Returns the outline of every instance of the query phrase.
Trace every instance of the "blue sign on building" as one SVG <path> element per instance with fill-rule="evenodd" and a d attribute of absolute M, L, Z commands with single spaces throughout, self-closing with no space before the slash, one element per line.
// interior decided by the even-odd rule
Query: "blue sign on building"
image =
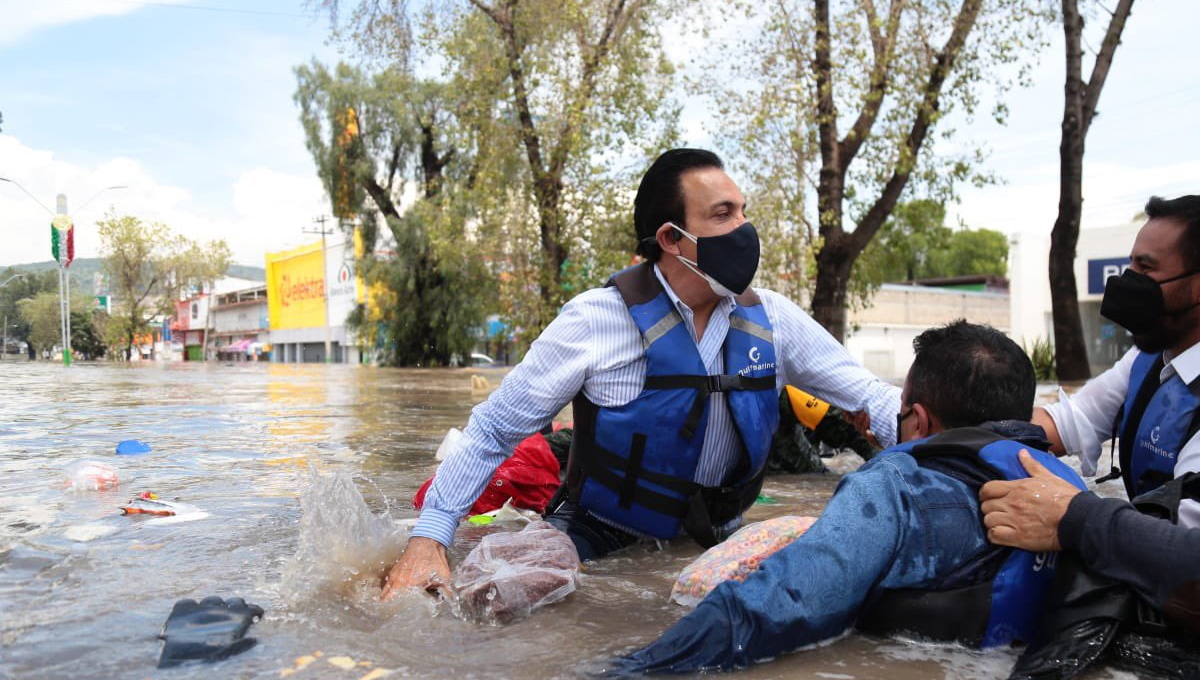
<path fill-rule="evenodd" d="M 1103 294 L 1106 282 L 1109 277 L 1119 275 L 1131 264 L 1128 257 L 1097 259 L 1088 260 L 1088 283 L 1087 290 L 1088 294 L 1098 295 Z"/>

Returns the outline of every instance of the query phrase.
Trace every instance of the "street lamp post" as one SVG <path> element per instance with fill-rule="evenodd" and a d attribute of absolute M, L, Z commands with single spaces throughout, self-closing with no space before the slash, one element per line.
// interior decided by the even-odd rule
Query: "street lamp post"
<path fill-rule="evenodd" d="M 0 177 L 0 181 L 13 184 L 52 216 L 52 236 L 57 239 L 59 233 L 67 234 L 60 249 L 57 240 L 53 241 L 55 255 L 59 265 L 60 320 L 63 360 L 65 366 L 71 365 L 71 337 L 69 301 L 69 293 L 70 281 L 67 269 L 73 256 L 73 224 L 67 209 L 67 198 L 65 194 L 59 194 L 56 198 L 57 212 L 51 211 L 17 181 L 8 178 Z M 126 188 L 126 185 L 115 185 L 100 189 L 80 207 L 80 211 L 102 193 L 108 190 Z M 67 252 L 61 252 L 64 247 Z"/>
<path fill-rule="evenodd" d="M 7 332 L 9 327 L 7 314 L 5 313 L 3 327 L 3 343 L 0 347 L 0 361 L 4 361 L 6 359 L 7 349 Z M 0 288 L 2 288 L 15 279 L 26 277 L 21 272 L 10 277 L 2 283 L 0 283 Z"/>
<path fill-rule="evenodd" d="M 0 347 L 0 362 L 2 362 L 6 359 L 7 349 L 7 332 L 9 327 L 7 313 L 4 317 L 3 338 L 3 343 Z"/>

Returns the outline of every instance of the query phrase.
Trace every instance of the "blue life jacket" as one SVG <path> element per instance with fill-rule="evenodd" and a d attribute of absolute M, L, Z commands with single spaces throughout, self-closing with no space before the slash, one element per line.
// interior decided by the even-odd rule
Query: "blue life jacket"
<path fill-rule="evenodd" d="M 705 547 L 717 543 L 717 529 L 739 516 L 756 499 L 779 416 L 776 389 L 776 359 L 771 326 L 757 295 L 751 289 L 738 297 L 723 348 L 725 375 L 709 375 L 688 329 L 648 262 L 617 272 L 607 284 L 617 288 L 643 338 L 647 363 L 646 379 L 641 393 L 627 405 L 603 408 L 591 403 L 581 392 L 574 400 L 575 431 L 566 481 L 569 497 L 592 514 L 632 531 L 664 540 L 678 536 L 683 528 Z M 741 461 L 719 487 L 703 488 L 694 481 L 708 422 L 710 394 L 723 391 L 744 452 Z"/>
<path fill-rule="evenodd" d="M 932 587 L 884 591 L 864 608 L 857 627 L 867 633 L 889 634 L 904 631 L 937 640 L 956 640 L 974 647 L 987 647 L 1033 640 L 1046 595 L 1053 581 L 1057 553 L 1035 553 L 989 544 Z M 945 474 L 968 486 L 975 494 L 986 481 L 1019 479 L 1028 477 L 1016 454 L 1025 448 L 1047 469 L 1082 490 L 1086 488 L 1079 476 L 1055 457 L 1023 442 L 1002 437 L 994 426 L 1013 426 L 1012 420 L 971 428 L 956 428 L 925 439 L 903 443 L 881 453 L 879 457 L 899 453 L 911 455 L 921 467 Z"/>
<path fill-rule="evenodd" d="M 1119 415 L 1120 468 L 1128 496 L 1132 498 L 1157 488 L 1173 478 L 1179 452 L 1195 432 L 1200 401 L 1176 372 L 1165 382 L 1160 383 L 1159 376 L 1164 365 L 1162 354 L 1140 352 L 1133 362 L 1126 398 Z"/>

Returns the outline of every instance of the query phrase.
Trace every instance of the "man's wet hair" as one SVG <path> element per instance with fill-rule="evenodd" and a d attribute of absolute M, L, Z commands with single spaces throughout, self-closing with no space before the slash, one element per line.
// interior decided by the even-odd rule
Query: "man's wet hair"
<path fill-rule="evenodd" d="M 1183 222 L 1185 227 L 1178 244 L 1187 270 L 1200 270 L 1200 195 L 1184 195 L 1171 200 L 1155 196 L 1150 198 L 1143 210 L 1148 218 L 1172 218 Z"/>
<path fill-rule="evenodd" d="M 680 179 L 683 174 L 692 170 L 707 168 L 724 169 L 723 161 L 714 153 L 703 149 L 679 148 L 667 151 L 657 158 L 643 176 L 634 201 L 634 225 L 638 241 L 636 252 L 651 262 L 657 262 L 663 253 L 655 238 L 657 230 L 666 222 L 672 222 L 685 229 L 685 205 Z"/>
<path fill-rule="evenodd" d="M 961 319 L 944 326 L 925 330 L 913 340 L 915 358 L 908 376 L 907 405 L 921 403 L 947 428 L 976 426 L 988 421 L 1009 420 L 1030 421 L 1037 384 L 1032 363 L 1023 350 L 1003 333 L 989 326 L 969 323 Z"/>

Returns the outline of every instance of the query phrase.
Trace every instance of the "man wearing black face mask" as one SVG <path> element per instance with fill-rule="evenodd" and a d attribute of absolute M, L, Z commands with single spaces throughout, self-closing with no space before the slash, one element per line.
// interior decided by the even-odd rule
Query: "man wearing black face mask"
<path fill-rule="evenodd" d="M 1119 461 L 1114 461 L 1113 475 L 1120 474 L 1130 498 L 1154 489 L 1184 473 L 1200 470 L 1200 439 L 1195 436 L 1200 424 L 1200 273 L 1200 196 L 1194 195 L 1168 200 L 1152 197 L 1144 210 L 1149 218 L 1135 239 L 1129 270 L 1108 280 L 1100 313 L 1130 331 L 1136 346 L 1114 366 L 1069 397 L 1061 392 L 1059 402 L 1035 411 L 1033 421 L 1045 428 L 1056 453 L 1079 454 L 1084 474 L 1094 474 L 1103 441 L 1116 435 L 1119 442 Z M 1179 524 L 1190 527 L 1200 526 L 1200 504 L 1187 500 L 1180 506 Z"/>
<path fill-rule="evenodd" d="M 547 520 L 569 536 L 582 560 L 595 559 L 644 539 L 667 539 L 686 534 L 709 546 L 731 530 L 757 494 L 771 439 L 779 420 L 778 393 L 788 383 L 846 410 L 867 412 L 882 443 L 892 444 L 900 390 L 878 379 L 852 360 L 844 348 L 795 304 L 776 293 L 749 288 L 760 258 L 757 232 L 744 216 L 745 200 L 716 155 L 699 149 L 675 149 L 661 155 L 644 175 L 634 202 L 634 221 L 642 263 L 614 274 L 606 287 L 587 291 L 567 303 L 493 395 L 474 409 L 460 445 L 438 469 L 407 548 L 387 576 L 382 597 L 389 598 L 401 589 L 445 583 L 450 573 L 446 553 L 460 519 L 519 440 L 544 428 L 566 404 L 573 403 L 576 429 L 563 493 L 549 508 Z"/>

